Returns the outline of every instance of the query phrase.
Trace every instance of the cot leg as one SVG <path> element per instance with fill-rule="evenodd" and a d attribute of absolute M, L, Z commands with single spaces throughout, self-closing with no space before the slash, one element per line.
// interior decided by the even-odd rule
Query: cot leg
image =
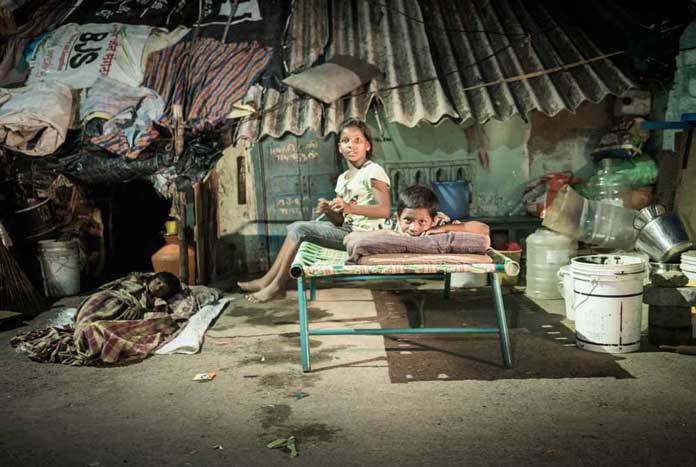
<path fill-rule="evenodd" d="M 301 356 L 302 368 L 305 373 L 311 371 L 310 356 L 310 352 L 308 338 L 308 323 L 307 302 L 305 294 L 303 278 L 299 277 L 297 279 L 299 318 L 300 334 Z"/>
<path fill-rule="evenodd" d="M 422 328 L 426 327 L 425 322 L 425 318 L 424 307 L 426 299 L 425 296 L 421 296 L 423 297 L 418 297 L 416 298 L 416 302 L 419 320 L 419 326 Z"/>
<path fill-rule="evenodd" d="M 512 368 L 512 363 L 510 349 L 510 342 L 506 318 L 499 277 L 495 272 L 491 272 L 489 275 L 492 286 L 498 323 L 501 351 L 505 368 Z"/>
<path fill-rule="evenodd" d="M 445 273 L 444 284 L 444 289 L 443 296 L 445 300 L 449 299 L 450 295 L 451 281 L 451 274 L 449 273 Z"/>
<path fill-rule="evenodd" d="M 309 300 L 311 301 L 315 301 L 316 299 L 316 282 L 315 277 L 310 277 L 309 282 L 310 292 L 310 296 Z"/>

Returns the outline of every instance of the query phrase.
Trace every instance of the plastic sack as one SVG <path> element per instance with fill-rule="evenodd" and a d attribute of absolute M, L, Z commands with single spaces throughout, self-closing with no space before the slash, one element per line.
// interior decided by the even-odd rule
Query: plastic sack
<path fill-rule="evenodd" d="M 542 218 L 545 216 L 546 211 L 551 205 L 560 189 L 567 185 L 579 183 L 580 179 L 575 178 L 569 173 L 551 173 L 533 181 L 526 187 L 521 200 L 522 204 L 526 207 L 527 212 L 531 215 Z"/>
<path fill-rule="evenodd" d="M 88 24 L 80 25 L 71 23 L 63 26 L 48 34 L 38 47 L 32 60 L 28 84 L 41 80 L 59 80 L 73 89 L 90 88 L 99 76 L 107 76 L 125 84 L 136 87 L 144 80 L 141 65 L 144 46 L 152 28 L 148 26 L 117 24 Z"/>
<path fill-rule="evenodd" d="M 4 100 L 9 94 L 10 98 L 0 105 L 0 144 L 12 150 L 32 156 L 45 156 L 53 153 L 62 145 L 65 140 L 72 115 L 73 98 L 69 88 L 60 83 L 39 82 L 25 87 L 10 90 L 2 95 Z"/>

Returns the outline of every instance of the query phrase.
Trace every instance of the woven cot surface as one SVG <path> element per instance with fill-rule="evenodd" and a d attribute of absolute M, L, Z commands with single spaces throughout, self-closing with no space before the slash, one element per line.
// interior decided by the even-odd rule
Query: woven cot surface
<path fill-rule="evenodd" d="M 493 272 L 497 269 L 495 264 L 489 263 L 490 259 L 481 259 L 486 263 L 472 264 L 390 264 L 368 265 L 346 265 L 345 263 L 348 258 L 347 252 L 322 247 L 309 242 L 302 242 L 291 267 L 291 276 L 296 277 L 302 276 L 309 277 L 316 276 L 351 275 L 396 274 L 433 274 L 440 273 L 473 272 L 480 273 Z"/>

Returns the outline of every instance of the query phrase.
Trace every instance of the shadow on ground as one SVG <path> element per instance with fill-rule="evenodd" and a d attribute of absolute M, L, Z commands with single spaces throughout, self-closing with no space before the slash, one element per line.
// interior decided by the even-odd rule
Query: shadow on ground
<path fill-rule="evenodd" d="M 391 381 L 395 383 L 440 380 L 479 380 L 557 378 L 595 378 L 599 377 L 632 378 L 618 363 L 622 358 L 614 355 L 584 351 L 574 345 L 574 332 L 561 322 L 562 316 L 547 313 L 523 294 L 507 293 L 504 298 L 508 323 L 511 333 L 513 369 L 503 368 L 498 335 L 408 335 L 403 337 L 385 336 L 384 339 Z M 383 327 L 419 327 L 417 303 L 425 299 L 425 325 L 429 327 L 497 327 L 493 300 L 489 289 L 454 292 L 449 300 L 444 299 L 440 290 L 407 291 L 373 290 L 379 323 Z"/>

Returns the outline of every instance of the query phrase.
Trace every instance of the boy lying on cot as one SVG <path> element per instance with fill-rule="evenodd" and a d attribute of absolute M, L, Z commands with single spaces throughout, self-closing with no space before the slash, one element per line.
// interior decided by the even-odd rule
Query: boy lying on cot
<path fill-rule="evenodd" d="M 399 195 L 396 215 L 382 223 L 379 230 L 375 232 L 353 232 L 344 238 L 344 246 L 357 239 L 368 235 L 372 236 L 376 234 L 405 235 L 417 237 L 454 232 L 465 232 L 489 236 L 490 230 L 486 224 L 476 221 L 460 222 L 456 220 L 452 222 L 444 213 L 438 211 L 439 203 L 438 199 L 434 192 L 425 186 L 413 186 L 408 188 Z"/>

